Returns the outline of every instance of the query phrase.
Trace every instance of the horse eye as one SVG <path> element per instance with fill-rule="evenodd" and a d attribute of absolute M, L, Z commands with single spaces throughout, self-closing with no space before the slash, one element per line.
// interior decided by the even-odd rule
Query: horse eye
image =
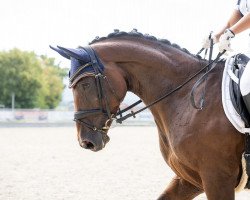
<path fill-rule="evenodd" d="M 84 88 L 82 89 L 85 89 L 89 88 L 90 84 L 88 83 L 83 83 L 80 85 Z"/>

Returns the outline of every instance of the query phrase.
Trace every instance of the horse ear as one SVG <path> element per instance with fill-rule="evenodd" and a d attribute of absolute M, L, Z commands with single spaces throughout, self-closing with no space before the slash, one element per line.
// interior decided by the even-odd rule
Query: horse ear
<path fill-rule="evenodd" d="M 81 49 L 77 49 L 65 48 L 60 46 L 56 46 L 61 50 L 64 51 L 68 56 L 69 54 L 69 56 L 82 61 L 86 61 L 86 57 L 87 53 L 85 50 Z"/>
<path fill-rule="evenodd" d="M 57 52 L 62 56 L 68 59 L 70 59 L 70 56 L 68 55 L 62 50 L 58 48 L 54 47 L 50 45 L 48 46 L 53 50 Z"/>

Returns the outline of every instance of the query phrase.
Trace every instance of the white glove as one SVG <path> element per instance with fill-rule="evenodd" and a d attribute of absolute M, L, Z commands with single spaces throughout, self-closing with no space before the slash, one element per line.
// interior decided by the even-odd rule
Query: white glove
<path fill-rule="evenodd" d="M 224 33 L 224 34 L 221 35 L 219 41 L 218 45 L 219 51 L 221 54 L 224 50 L 227 51 L 234 51 L 231 49 L 231 45 L 230 41 L 232 37 L 233 39 L 235 36 L 235 35 L 230 29 L 226 29 Z"/>
<path fill-rule="evenodd" d="M 211 39 L 213 39 L 213 44 L 217 43 L 218 42 L 215 36 L 212 36 L 210 39 L 210 35 L 208 36 L 207 36 L 203 39 L 202 44 L 202 48 L 207 49 L 209 49 L 211 45 Z"/>

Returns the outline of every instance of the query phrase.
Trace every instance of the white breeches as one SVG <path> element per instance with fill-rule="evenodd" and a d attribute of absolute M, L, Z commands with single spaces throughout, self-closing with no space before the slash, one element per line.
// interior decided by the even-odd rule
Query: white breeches
<path fill-rule="evenodd" d="M 248 95 L 250 92 L 250 60 L 247 64 L 245 69 L 242 75 L 240 82 L 240 86 L 241 94 L 244 96 Z"/>

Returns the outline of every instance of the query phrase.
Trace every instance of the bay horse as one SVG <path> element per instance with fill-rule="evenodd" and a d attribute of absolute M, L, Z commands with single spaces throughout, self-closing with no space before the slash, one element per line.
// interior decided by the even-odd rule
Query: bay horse
<path fill-rule="evenodd" d="M 116 116 L 120 105 L 125 96 L 127 91 L 133 92 L 147 105 L 171 91 L 177 87 L 208 63 L 208 61 L 192 54 L 167 40 L 161 40 L 149 35 L 143 35 L 135 30 L 128 33 L 116 31 L 103 38 L 98 38 L 91 42 L 88 48 L 79 47 L 75 49 L 59 47 L 54 49 L 66 58 L 71 59 L 70 81 L 73 92 L 76 113 L 75 115 L 78 140 L 81 147 L 95 151 L 102 150 L 109 140 L 107 133 L 111 122 L 112 116 Z M 157 200 L 189 200 L 204 192 L 209 200 L 233 200 L 235 196 L 235 188 L 239 183 L 242 172 L 241 158 L 244 151 L 244 135 L 238 132 L 231 124 L 224 114 L 221 99 L 221 81 L 225 61 L 220 61 L 207 78 L 207 86 L 205 100 L 205 107 L 201 110 L 194 109 L 190 102 L 190 92 L 194 84 L 200 76 L 195 77 L 180 89 L 149 108 L 152 113 L 158 130 L 160 149 L 164 159 L 176 175 L 166 189 Z M 198 87 L 196 94 L 202 93 L 202 87 Z"/>

